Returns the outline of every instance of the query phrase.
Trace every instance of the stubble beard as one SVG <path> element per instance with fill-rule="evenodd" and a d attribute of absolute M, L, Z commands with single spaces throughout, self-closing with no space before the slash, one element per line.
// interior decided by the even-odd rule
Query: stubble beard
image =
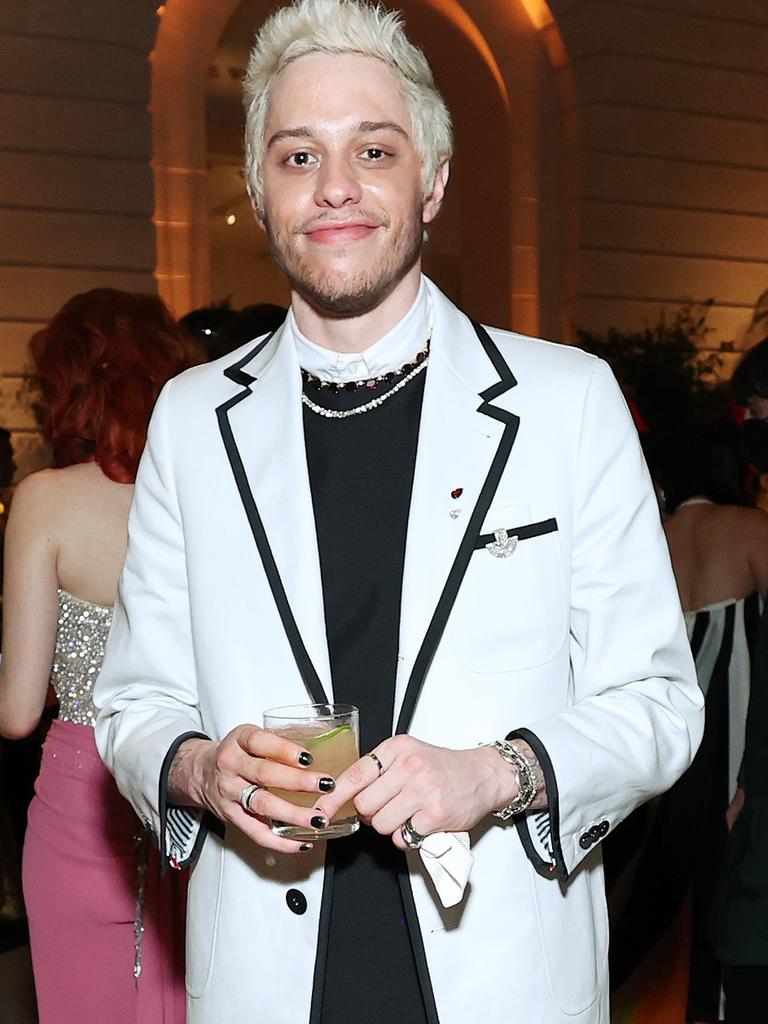
<path fill-rule="evenodd" d="M 390 232 L 391 242 L 372 264 L 354 272 L 344 274 L 325 271 L 308 260 L 294 240 L 302 234 L 291 230 L 280 232 L 273 231 L 267 214 L 263 218 L 271 252 L 276 265 L 286 276 L 292 289 L 320 313 L 339 318 L 349 318 L 361 315 L 377 307 L 413 267 L 420 257 L 423 243 L 423 228 L 420 201 L 408 217 L 393 227 L 388 219 L 376 230 Z"/>

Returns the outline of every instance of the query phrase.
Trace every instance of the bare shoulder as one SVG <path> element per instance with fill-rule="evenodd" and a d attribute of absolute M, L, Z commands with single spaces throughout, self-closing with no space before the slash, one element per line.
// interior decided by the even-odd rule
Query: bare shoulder
<path fill-rule="evenodd" d="M 768 544 L 768 512 L 757 508 L 741 508 L 727 505 L 724 510 L 728 517 L 728 522 L 732 524 L 735 530 L 740 531 L 755 542 Z"/>
<path fill-rule="evenodd" d="M 748 557 L 756 554 L 761 550 L 768 550 L 768 513 L 756 508 L 724 505 L 703 507 L 697 528 L 704 531 L 711 537 L 716 537 L 719 544 L 726 546 L 730 552 L 742 552 Z"/>
<path fill-rule="evenodd" d="M 95 463 L 84 463 L 63 468 L 42 470 L 25 477 L 15 488 L 11 508 L 11 517 L 17 520 L 23 518 L 26 522 L 62 524 L 69 512 L 77 514 L 103 507 L 105 501 L 111 504 L 116 500 L 127 507 L 131 503 L 132 487 L 111 482 Z"/>
<path fill-rule="evenodd" d="M 49 507 L 54 507 L 62 492 L 62 482 L 60 476 L 61 470 L 43 469 L 27 476 L 14 488 L 10 514 L 17 518 L 23 513 L 25 517 L 43 515 Z"/>

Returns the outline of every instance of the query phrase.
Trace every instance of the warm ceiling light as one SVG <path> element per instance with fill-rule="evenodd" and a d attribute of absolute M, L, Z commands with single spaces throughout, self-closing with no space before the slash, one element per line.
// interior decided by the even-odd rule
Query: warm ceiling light
<path fill-rule="evenodd" d="M 556 23 L 549 5 L 545 0 L 521 0 L 530 20 L 535 28 L 540 30 Z"/>
<path fill-rule="evenodd" d="M 226 215 L 226 221 L 227 225 L 231 226 L 235 224 L 237 220 L 236 213 L 231 212 Z"/>
<path fill-rule="evenodd" d="M 157 7 L 156 12 L 156 13 L 158 17 L 162 17 L 164 15 L 166 8 L 166 4 L 162 4 Z"/>

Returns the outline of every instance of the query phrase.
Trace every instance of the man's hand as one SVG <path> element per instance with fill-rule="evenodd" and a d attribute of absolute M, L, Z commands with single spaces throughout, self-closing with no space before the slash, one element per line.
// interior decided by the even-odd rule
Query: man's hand
<path fill-rule="evenodd" d="M 217 818 L 235 825 L 259 846 L 285 853 L 305 852 L 312 849 L 312 844 L 284 839 L 273 834 L 269 825 L 270 818 L 308 828 L 319 827 L 318 817 L 324 812 L 314 807 L 298 807 L 268 792 L 266 788 L 317 794 L 333 789 L 333 781 L 323 774 L 309 770 L 313 756 L 302 747 L 282 737 L 253 725 L 242 725 L 235 728 L 219 743 L 201 739 L 190 739 L 181 744 L 169 771 L 169 799 L 179 805 L 201 807 L 211 811 Z M 241 807 L 240 797 L 246 787 L 253 783 L 261 787 L 250 799 L 250 814 Z"/>
<path fill-rule="evenodd" d="M 330 820 L 347 801 L 352 800 L 361 819 L 382 835 L 391 835 L 393 843 L 400 849 L 407 849 L 400 833 L 401 826 L 410 818 L 414 829 L 424 835 L 440 831 L 454 832 L 467 830 L 492 811 L 510 803 L 518 792 L 512 772 L 495 750 L 485 747 L 462 750 L 454 750 L 433 746 L 406 735 L 396 735 L 378 745 L 373 752 L 384 767 L 381 773 L 375 760 L 366 754 L 338 777 L 333 793 L 322 796 L 316 807 Z"/>

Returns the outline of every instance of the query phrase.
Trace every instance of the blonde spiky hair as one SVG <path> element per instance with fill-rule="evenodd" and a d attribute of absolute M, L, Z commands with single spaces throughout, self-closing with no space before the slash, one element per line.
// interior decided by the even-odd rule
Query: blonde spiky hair
<path fill-rule="evenodd" d="M 302 56 L 316 52 L 334 54 L 354 53 L 379 59 L 391 67 L 400 83 L 411 120 L 414 144 L 422 162 L 422 189 L 425 197 L 431 193 L 438 167 L 452 155 L 453 145 L 451 118 L 444 101 L 436 87 L 430 67 L 423 52 L 406 38 L 401 15 L 364 0 L 295 0 L 291 5 L 280 9 L 267 20 L 258 33 L 250 58 L 244 87 L 246 166 L 246 177 L 251 198 L 259 212 L 263 209 L 262 161 L 264 152 L 264 137 L 272 85 L 278 74 L 291 62 Z"/>

